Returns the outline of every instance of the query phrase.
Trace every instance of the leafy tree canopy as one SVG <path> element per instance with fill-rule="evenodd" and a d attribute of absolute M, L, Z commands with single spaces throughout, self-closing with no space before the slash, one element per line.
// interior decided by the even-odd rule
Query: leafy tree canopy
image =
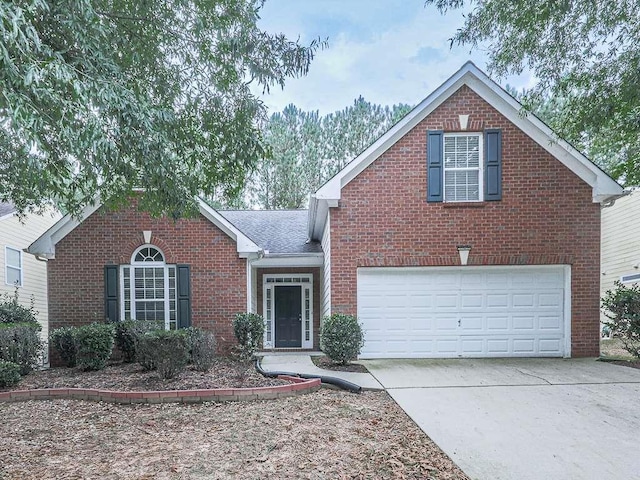
<path fill-rule="evenodd" d="M 267 209 L 300 208 L 306 205 L 309 193 L 313 192 L 371 144 L 406 114 L 412 108 L 404 103 L 390 107 L 373 104 L 360 97 L 349 106 L 339 111 L 321 117 L 317 111 L 307 112 L 289 104 L 282 112 L 274 113 L 264 127 L 263 133 L 270 155 L 262 158 L 249 183 L 247 196 L 252 204 Z"/>
<path fill-rule="evenodd" d="M 306 74 L 315 51 L 325 45 L 319 39 L 307 46 L 260 30 L 256 24 L 264 0 L 30 0 L 21 2 L 0 1 L 0 200 L 12 200 L 21 211 L 55 202 L 65 210 L 76 214 L 97 195 L 112 205 L 126 200 L 134 187 L 146 189 L 141 205 L 149 211 L 180 216 L 192 210 L 195 195 L 216 193 L 231 196 L 240 189 L 247 174 L 265 151 L 257 122 L 266 114 L 263 104 L 249 91 L 252 83 L 264 89 L 284 85 L 285 79 Z"/>
<path fill-rule="evenodd" d="M 471 10 L 466 16 L 464 26 L 453 35 L 451 44 L 488 47 L 490 71 L 500 76 L 519 73 L 526 67 L 532 70 L 539 82 L 524 98 L 525 107 L 531 109 L 541 108 L 543 117 L 559 135 L 574 143 L 618 179 L 628 185 L 640 184 L 640 57 L 640 1 L 634 0 L 585 1 L 581 0 L 425 0 L 425 4 L 434 4 L 443 12 L 464 7 Z"/>

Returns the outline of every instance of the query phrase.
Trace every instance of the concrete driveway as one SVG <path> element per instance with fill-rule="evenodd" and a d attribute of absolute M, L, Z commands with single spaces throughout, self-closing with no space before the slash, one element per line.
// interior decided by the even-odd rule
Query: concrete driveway
<path fill-rule="evenodd" d="M 638 451 L 640 432 L 640 370 L 599 362 L 592 359 L 535 359 L 455 360 L 368 360 L 362 362 L 414 421 L 473 479 L 545 479 L 640 479 L 640 455 Z"/>

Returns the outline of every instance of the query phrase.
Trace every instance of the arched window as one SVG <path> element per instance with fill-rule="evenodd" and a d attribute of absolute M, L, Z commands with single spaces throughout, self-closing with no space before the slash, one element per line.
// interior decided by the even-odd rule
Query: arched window
<path fill-rule="evenodd" d="M 143 245 L 133 253 L 130 265 L 122 265 L 121 270 L 121 281 L 122 300 L 121 309 L 124 321 L 130 319 L 162 322 L 166 329 L 177 329 L 176 300 L 176 265 L 166 265 L 164 255 L 160 249 L 153 245 Z"/>

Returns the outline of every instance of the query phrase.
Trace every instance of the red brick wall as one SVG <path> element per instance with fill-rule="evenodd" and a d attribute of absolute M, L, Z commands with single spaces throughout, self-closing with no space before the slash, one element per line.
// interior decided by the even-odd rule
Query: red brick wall
<path fill-rule="evenodd" d="M 257 290 L 257 313 L 264 316 L 263 309 L 263 276 L 266 274 L 313 274 L 313 297 L 312 301 L 313 315 L 313 349 L 319 350 L 320 307 L 320 289 L 321 285 L 320 278 L 320 268 L 303 267 L 297 268 L 263 268 L 257 269 L 256 282 L 254 286 Z"/>
<path fill-rule="evenodd" d="M 134 250 L 144 243 L 142 230 L 152 230 L 151 242 L 162 250 L 168 264 L 189 264 L 191 268 L 192 325 L 213 331 L 218 342 L 218 348 L 222 353 L 235 343 L 231 322 L 235 313 L 247 311 L 246 284 L 246 261 L 238 257 L 235 241 L 202 216 L 177 221 L 153 218 L 133 207 L 115 212 L 105 212 L 102 208 L 89 217 L 56 245 L 56 258 L 48 262 L 49 308 L 50 329 L 70 325 L 76 326 L 104 319 L 104 264 L 128 264 Z"/>
<path fill-rule="evenodd" d="M 420 123 L 343 189 L 340 204 L 331 211 L 331 285 L 332 311 L 356 314 L 357 266 L 408 266 L 459 265 L 458 245 L 472 245 L 469 264 L 506 265 L 571 264 L 572 284 L 572 356 L 595 356 L 599 354 L 599 284 L 600 206 L 592 202 L 592 189 L 465 85 Z M 426 136 L 429 129 L 457 130 L 459 114 L 469 114 L 469 131 L 480 131 L 486 128 L 501 128 L 503 145 L 503 197 L 501 201 L 466 204 L 426 203 Z"/>

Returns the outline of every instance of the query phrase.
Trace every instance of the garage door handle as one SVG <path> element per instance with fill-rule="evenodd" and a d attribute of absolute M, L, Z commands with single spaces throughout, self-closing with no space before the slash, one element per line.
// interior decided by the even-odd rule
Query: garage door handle
<path fill-rule="evenodd" d="M 459 318 L 458 323 L 459 328 L 461 325 L 461 321 Z"/>

